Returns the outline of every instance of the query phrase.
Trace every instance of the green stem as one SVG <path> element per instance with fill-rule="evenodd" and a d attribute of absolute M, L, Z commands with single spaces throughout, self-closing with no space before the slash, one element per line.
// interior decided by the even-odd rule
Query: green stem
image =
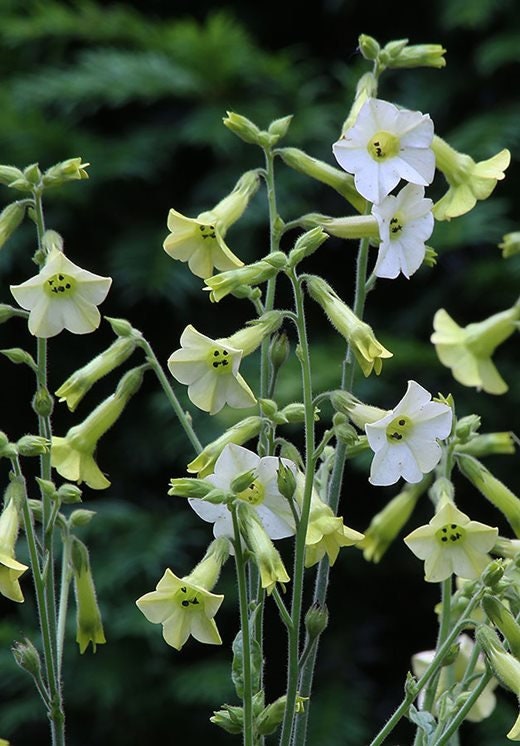
<path fill-rule="evenodd" d="M 490 669 L 483 674 L 478 683 L 474 688 L 456 715 L 435 743 L 435 746 L 443 746 L 449 742 L 452 737 L 457 733 L 460 726 L 468 713 L 478 699 L 493 676 Z"/>
<path fill-rule="evenodd" d="M 68 601 L 72 572 L 70 566 L 70 535 L 68 529 L 63 531 L 62 550 L 61 582 L 60 587 L 60 595 L 58 609 L 57 640 L 57 654 L 59 666 L 61 667 L 63 656 L 64 641 L 65 637 Z"/>
<path fill-rule="evenodd" d="M 300 635 L 304 577 L 305 541 L 309 518 L 315 466 L 314 454 L 315 448 L 314 410 L 309 346 L 305 321 L 303 291 L 293 268 L 287 273 L 293 288 L 296 313 L 296 322 L 299 346 L 299 356 L 301 367 L 304 411 L 305 447 L 305 481 L 299 525 L 296 535 L 292 603 L 291 611 L 292 629 L 288 630 L 289 647 L 288 654 L 288 675 L 287 700 L 279 746 L 288 746 L 292 733 L 295 711 L 296 698 L 298 690 Z"/>
<path fill-rule="evenodd" d="M 234 537 L 235 561 L 237 576 L 242 642 L 243 680 L 243 746 L 253 746 L 254 741 L 253 702 L 252 704 L 253 693 L 251 659 L 251 646 L 248 607 L 247 581 L 245 563 L 242 548 L 241 539 L 236 510 L 232 508 L 231 512 L 233 521 Z"/>
<path fill-rule="evenodd" d="M 196 453 L 199 454 L 202 450 L 202 446 L 195 432 L 191 423 L 191 419 L 183 410 L 164 371 L 157 358 L 149 342 L 141 336 L 140 343 L 145 352 L 147 361 L 154 371 L 162 387 L 165 394 Z"/>

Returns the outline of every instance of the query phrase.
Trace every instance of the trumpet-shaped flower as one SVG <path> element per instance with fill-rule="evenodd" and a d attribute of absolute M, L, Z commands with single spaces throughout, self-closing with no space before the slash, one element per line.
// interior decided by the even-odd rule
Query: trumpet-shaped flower
<path fill-rule="evenodd" d="M 179 578 L 168 568 L 157 584 L 156 590 L 143 595 L 136 602 L 139 609 L 151 623 L 163 625 L 163 636 L 168 645 L 180 651 L 190 635 L 200 642 L 208 644 L 218 644 L 222 643 L 214 618 L 225 596 L 212 593 L 212 589 L 216 583 L 221 569 L 229 554 L 229 541 L 220 538 L 211 544 L 203 559 L 189 575 Z"/>
<path fill-rule="evenodd" d="M 279 552 L 274 546 L 257 511 L 245 503 L 237 505 L 237 513 L 240 536 L 244 541 L 260 573 L 261 585 L 265 590 L 270 595 L 278 582 L 283 585 L 291 580 Z"/>
<path fill-rule="evenodd" d="M 61 251 L 54 249 L 49 255 L 45 265 L 37 275 L 19 285 L 12 285 L 10 289 L 15 299 L 21 307 L 30 312 L 28 326 L 31 333 L 37 337 L 46 338 L 54 336 L 66 329 L 76 334 L 84 334 L 94 331 L 99 325 L 101 317 L 97 306 L 105 300 L 112 282 L 111 278 L 99 276 L 81 268 L 69 260 Z"/>
<path fill-rule="evenodd" d="M 465 579 L 471 580 L 479 576 L 491 560 L 488 554 L 495 544 L 498 534 L 498 529 L 472 520 L 449 501 L 445 501 L 429 523 L 412 531 L 404 540 L 411 551 L 420 559 L 425 561 L 425 580 L 429 582 L 439 582 L 448 578 L 453 574 Z"/>
<path fill-rule="evenodd" d="M 94 583 L 92 576 L 88 551 L 85 545 L 75 537 L 72 546 L 71 555 L 77 611 L 77 631 L 76 640 L 79 645 L 80 653 L 84 653 L 91 642 L 93 650 L 96 653 L 96 645 L 106 643 L 100 610 L 97 601 Z"/>
<path fill-rule="evenodd" d="M 451 666 L 441 668 L 440 675 L 436 690 L 434 708 L 436 713 L 440 696 L 452 686 L 463 680 L 468 664 L 472 660 L 475 643 L 467 634 L 461 634 L 458 639 L 459 651 L 455 660 Z M 468 712 L 465 719 L 470 722 L 480 722 L 491 715 L 496 705 L 496 697 L 493 690 L 499 685 L 496 679 L 492 678 L 485 687 L 475 703 Z M 412 671 L 417 678 L 422 677 L 426 670 L 433 661 L 435 656 L 435 649 L 415 654 L 412 658 Z M 479 654 L 474 670 L 475 674 L 485 674 L 486 666 L 483 656 Z M 478 677 L 469 684 L 469 691 L 473 690 L 478 685 Z M 420 697 L 419 702 L 424 698 Z"/>
<path fill-rule="evenodd" d="M 163 249 L 173 258 L 187 263 L 193 274 L 204 279 L 212 275 L 214 267 L 223 272 L 242 266 L 243 262 L 233 254 L 224 241 L 225 234 L 230 226 L 241 216 L 258 187 L 259 181 L 256 171 L 250 171 L 245 173 L 237 183 L 233 191 L 212 209 L 199 214 L 197 218 L 188 218 L 173 209 L 169 210 L 168 223 L 169 234 L 163 244 Z"/>
<path fill-rule="evenodd" d="M 216 461 L 220 455 L 225 446 L 231 443 L 242 445 L 246 442 L 259 434 L 262 424 L 262 418 L 257 415 L 252 415 L 234 424 L 215 440 L 205 446 L 201 452 L 187 466 L 188 473 L 195 473 L 201 479 L 213 473 Z"/>
<path fill-rule="evenodd" d="M 10 499 L 0 515 L 0 594 L 13 601 L 20 603 L 24 601 L 23 594 L 19 582 L 19 578 L 24 574 L 28 567 L 15 559 L 15 545 L 19 529 L 19 523 L 18 510 L 14 499 Z"/>
<path fill-rule="evenodd" d="M 507 391 L 508 387 L 498 371 L 491 358 L 496 348 L 512 335 L 518 327 L 520 316 L 520 305 L 516 305 L 507 310 L 493 315 L 486 320 L 461 327 L 454 321 L 444 309 L 439 309 L 435 314 L 433 324 L 435 330 L 431 337 L 431 341 L 435 346 L 437 354 L 442 364 L 450 368 L 455 379 L 465 386 L 472 386 L 491 394 L 501 394 Z"/>
<path fill-rule="evenodd" d="M 452 410 L 445 404 L 431 401 L 431 394 L 414 381 L 409 381 L 406 393 L 396 407 L 380 420 L 365 426 L 368 442 L 374 452 L 369 481 L 375 485 L 381 486 L 395 484 L 401 476 L 409 483 L 420 482 L 424 474 L 429 473 L 438 463 L 443 453 L 437 439 L 444 439 L 450 434 L 452 423 Z"/>
<path fill-rule="evenodd" d="M 180 338 L 181 348 L 173 352 L 168 360 L 168 368 L 176 380 L 188 386 L 188 396 L 194 405 L 214 415 L 221 410 L 226 403 L 235 408 L 252 407 L 257 400 L 246 382 L 238 371 L 243 352 L 227 344 L 225 340 L 214 340 L 198 332 L 192 325 L 187 325 Z"/>
<path fill-rule="evenodd" d="M 332 324 L 345 339 L 351 344 L 354 355 L 365 376 L 369 376 L 373 369 L 378 376 L 381 372 L 383 360 L 393 356 L 376 338 L 372 328 L 365 322 L 358 318 L 350 308 L 340 299 L 332 288 L 322 278 L 308 276 L 306 280 L 307 288 L 312 298 L 320 304 Z"/>
<path fill-rule="evenodd" d="M 433 136 L 433 124 L 429 116 L 421 113 L 400 109 L 391 103 L 373 98 L 368 98 L 360 109 L 355 122 L 333 146 L 333 153 L 340 166 L 346 171 L 354 174 L 355 184 L 359 193 L 372 203 L 380 203 L 394 188 L 402 178 L 410 183 L 426 186 L 432 182 L 435 171 L 435 157 L 431 148 Z"/>
<path fill-rule="evenodd" d="M 230 442 L 223 449 L 215 463 L 215 472 L 204 479 L 222 492 L 230 492 L 235 478 L 248 472 L 253 472 L 253 477 L 247 486 L 235 496 L 251 506 L 257 514 L 262 525 L 270 538 L 279 539 L 293 535 L 295 531 L 294 517 L 288 500 L 281 495 L 278 486 L 278 471 L 280 461 L 294 473 L 296 469 L 295 463 L 287 459 L 279 459 L 273 456 L 260 457 L 255 453 L 239 445 Z M 204 520 L 214 524 L 214 536 L 234 537 L 232 517 L 228 507 L 223 504 L 215 504 L 196 498 L 190 498 L 189 503 L 196 513 Z"/>
<path fill-rule="evenodd" d="M 487 199 L 495 188 L 497 181 L 504 179 L 504 171 L 509 165 L 511 157 L 509 150 L 504 149 L 494 156 L 486 160 L 477 163 L 468 155 L 455 150 L 439 137 L 435 135 L 432 145 L 437 167 L 444 175 L 448 183 L 449 188 L 445 195 L 434 205 L 433 211 L 434 217 L 438 220 L 449 220 L 469 212 L 475 205 L 477 201 Z"/>
<path fill-rule="evenodd" d="M 311 502 L 308 527 L 305 542 L 305 566 L 309 567 L 319 562 L 326 554 L 330 565 L 335 564 L 340 548 L 357 544 L 364 538 L 363 534 L 346 526 L 340 516 L 335 516 L 329 505 L 323 502 L 313 490 Z"/>
<path fill-rule="evenodd" d="M 379 277 L 396 278 L 401 271 L 407 279 L 422 265 L 426 251 L 425 242 L 432 234 L 434 223 L 432 212 L 432 200 L 424 198 L 424 187 L 409 183 L 395 196 L 390 194 L 378 205 L 373 205 L 372 212 L 378 222 L 381 241 L 378 255 L 373 274 Z"/>

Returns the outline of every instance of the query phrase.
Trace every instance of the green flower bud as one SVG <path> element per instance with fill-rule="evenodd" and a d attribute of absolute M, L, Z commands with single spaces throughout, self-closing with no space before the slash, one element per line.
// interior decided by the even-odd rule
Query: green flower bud
<path fill-rule="evenodd" d="M 500 631 L 509 644 L 510 651 L 517 659 L 520 658 L 520 626 L 509 609 L 494 596 L 490 594 L 485 594 L 482 599 L 482 606 L 488 618 Z"/>
<path fill-rule="evenodd" d="M 290 353 L 290 345 L 287 334 L 283 330 L 277 332 L 272 336 L 269 348 L 269 357 L 274 371 L 276 372 L 284 365 L 288 358 Z"/>
<path fill-rule="evenodd" d="M 66 504 L 74 504 L 80 502 L 82 498 L 82 491 L 77 485 L 66 483 L 60 486 L 57 491 L 57 496 L 61 503 Z"/>
<path fill-rule="evenodd" d="M 455 434 L 460 441 L 464 443 L 475 435 L 481 426 L 481 418 L 477 415 L 472 414 L 462 418 L 457 421 L 455 429 Z"/>
<path fill-rule="evenodd" d="M 502 242 L 497 246 L 502 250 L 502 254 L 503 258 L 509 258 L 519 253 L 520 253 L 520 231 L 516 231 L 503 235 Z"/>
<path fill-rule="evenodd" d="M 210 717 L 210 722 L 214 723 L 230 734 L 240 734 L 243 729 L 243 707 L 237 706 L 223 705 L 223 709 L 214 712 L 212 717 Z"/>
<path fill-rule="evenodd" d="M 473 456 L 477 458 L 494 454 L 515 454 L 515 444 L 512 432 L 497 432 L 497 433 L 478 434 L 466 443 L 461 444 L 457 444 L 455 450 L 458 452 Z"/>
<path fill-rule="evenodd" d="M 230 485 L 231 491 L 235 494 L 240 494 L 249 487 L 256 477 L 256 473 L 255 469 L 251 469 L 237 476 L 231 481 Z"/>
<path fill-rule="evenodd" d="M 493 588 L 500 582 L 504 575 L 505 569 L 504 563 L 501 559 L 496 559 L 491 562 L 488 565 L 482 573 L 481 578 L 484 585 L 488 587 Z"/>
<path fill-rule="evenodd" d="M 43 183 L 45 187 L 60 185 L 71 180 L 80 180 L 89 178 L 86 169 L 90 164 L 88 163 L 83 163 L 80 157 L 68 159 L 53 166 L 46 170 L 43 176 Z"/>
<path fill-rule="evenodd" d="M 0 214 L 0 248 L 2 247 L 18 227 L 24 218 L 27 205 L 22 202 L 13 202 L 4 208 Z"/>
<path fill-rule="evenodd" d="M 17 665 L 28 672 L 34 677 L 38 678 L 41 671 L 41 666 L 40 657 L 38 651 L 31 641 L 27 638 L 22 642 L 16 642 L 12 648 L 12 652 Z"/>
<path fill-rule="evenodd" d="M 360 215 L 337 218 L 317 213 L 308 213 L 301 218 L 299 222 L 306 228 L 311 228 L 320 227 L 323 231 L 329 235 L 344 239 L 356 239 L 367 238 L 376 240 L 379 239 L 379 228 L 376 218 L 370 215 Z"/>
<path fill-rule="evenodd" d="M 32 401 L 32 406 L 37 415 L 43 417 L 47 417 L 51 415 L 53 410 L 54 401 L 48 390 L 46 388 L 40 387 L 35 394 Z"/>
<path fill-rule="evenodd" d="M 50 441 L 43 437 L 32 435 L 26 435 L 19 439 L 16 445 L 18 452 L 21 456 L 30 457 L 39 456 L 49 452 L 50 446 Z"/>
<path fill-rule="evenodd" d="M 368 35 L 361 34 L 358 38 L 359 49 L 363 57 L 368 60 L 372 61 L 376 60 L 380 52 L 381 48 L 378 42 L 372 37 Z"/>
<path fill-rule="evenodd" d="M 271 143 L 272 145 L 276 144 L 279 140 L 285 136 L 288 130 L 292 120 L 293 115 L 289 115 L 275 120 L 269 125 L 268 132 L 271 137 Z"/>
<path fill-rule="evenodd" d="M 358 433 L 352 425 L 348 421 L 345 415 L 336 412 L 333 417 L 333 427 L 335 436 L 338 441 L 343 443 L 348 446 L 354 445 L 359 438 Z"/>
<path fill-rule="evenodd" d="M 95 511 L 83 509 L 77 509 L 72 512 L 69 518 L 69 526 L 72 528 L 87 526 L 95 515 Z"/>
<path fill-rule="evenodd" d="M 105 317 L 111 326 L 115 334 L 120 337 L 136 336 L 141 337 L 141 332 L 139 332 L 133 328 L 129 321 L 125 319 L 113 318 L 109 317 Z"/>
<path fill-rule="evenodd" d="M 279 464 L 277 472 L 277 486 L 280 493 L 288 500 L 292 500 L 296 489 L 296 481 L 294 471 L 279 458 Z"/>
<path fill-rule="evenodd" d="M 362 431 L 366 424 L 371 424 L 381 419 L 387 415 L 389 411 L 363 403 L 350 393 L 342 390 L 337 390 L 330 393 L 330 401 L 335 410 L 348 416 L 351 421 Z"/>
<path fill-rule="evenodd" d="M 33 358 L 29 353 L 24 350 L 20 348 L 9 348 L 7 349 L 0 350 L 1 353 L 6 356 L 9 360 L 15 364 L 26 364 L 35 372 L 37 371 L 37 367 L 36 363 Z"/>
<path fill-rule="evenodd" d="M 446 51 L 441 45 L 435 44 L 408 45 L 408 40 L 404 39 L 395 42 L 391 42 L 383 48 L 380 58 L 382 63 L 389 68 L 404 68 L 429 67 L 440 69 L 446 66 L 446 60 L 443 58 Z"/>
<path fill-rule="evenodd" d="M 263 416 L 264 416 L 270 419 L 274 418 L 277 412 L 277 405 L 275 401 L 270 399 L 258 399 L 258 403 Z"/>
<path fill-rule="evenodd" d="M 23 180 L 23 174 L 21 170 L 15 167 L 6 165 L 0 165 L 0 184 L 11 186 L 12 182 L 19 180 Z"/>
<path fill-rule="evenodd" d="M 226 117 L 222 119 L 224 125 L 241 139 L 250 144 L 255 144 L 261 147 L 269 145 L 270 141 L 270 137 L 268 133 L 259 129 L 253 122 L 244 116 L 228 111 Z"/>
<path fill-rule="evenodd" d="M 309 608 L 305 616 L 305 625 L 308 636 L 311 641 L 320 636 L 327 626 L 329 619 L 329 615 L 327 606 L 323 605 L 318 602 L 314 602 Z"/>
<path fill-rule="evenodd" d="M 19 310 L 7 304 L 0 304 L 0 323 L 4 323 L 14 316 L 22 315 Z"/>
<path fill-rule="evenodd" d="M 204 498 L 213 490 L 213 486 L 208 482 L 203 479 L 191 478 L 172 478 L 170 481 L 170 488 L 168 491 L 168 495 L 173 496 L 179 496 L 189 498 Z"/>
<path fill-rule="evenodd" d="M 243 356 L 247 356 L 259 348 L 264 339 L 279 329 L 283 319 L 282 311 L 274 310 L 265 313 L 257 319 L 252 320 L 243 328 L 226 338 L 217 340 L 222 343 L 237 350 L 241 350 Z"/>
<path fill-rule="evenodd" d="M 33 186 L 36 186 L 40 184 L 42 178 L 42 174 L 37 162 L 26 167 L 23 172 L 23 175 L 27 182 Z"/>
<path fill-rule="evenodd" d="M 287 266 L 293 268 L 305 258 L 309 256 L 317 250 L 328 237 L 327 233 L 319 225 L 299 236 L 296 242 L 294 248 L 290 251 Z"/>
<path fill-rule="evenodd" d="M 512 690 L 518 697 L 520 694 L 520 662 L 512 655 L 506 651 L 497 634 L 488 626 L 482 625 L 476 629 L 476 640 L 481 647 L 492 669 L 496 676 L 506 688 Z"/>
<path fill-rule="evenodd" d="M 294 402 L 287 405 L 281 410 L 279 411 L 275 420 L 277 424 L 296 423 L 300 423 L 304 421 L 305 417 L 305 408 L 303 403 L 298 402 Z M 315 416 L 315 421 L 319 420 L 319 416 Z"/>

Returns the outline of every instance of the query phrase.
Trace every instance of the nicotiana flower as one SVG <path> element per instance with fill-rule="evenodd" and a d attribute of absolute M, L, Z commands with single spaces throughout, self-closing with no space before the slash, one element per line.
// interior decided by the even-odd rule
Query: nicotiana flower
<path fill-rule="evenodd" d="M 441 363 L 450 368 L 455 379 L 465 386 L 472 386 L 492 394 L 501 394 L 507 391 L 508 387 L 498 371 L 491 358 L 496 348 L 506 340 L 519 328 L 520 303 L 511 308 L 493 315 L 485 320 L 460 327 L 449 315 L 445 309 L 438 309 L 433 320 L 434 331 L 431 338 Z"/>
<path fill-rule="evenodd" d="M 368 442 L 374 453 L 369 480 L 373 485 L 384 486 L 396 483 L 401 476 L 409 483 L 420 482 L 424 474 L 430 472 L 438 463 L 443 453 L 437 439 L 444 439 L 450 434 L 452 423 L 452 410 L 445 404 L 431 401 L 431 394 L 415 381 L 409 381 L 405 395 L 393 410 L 380 420 L 365 426 Z"/>
<path fill-rule="evenodd" d="M 168 227 L 170 233 L 163 243 L 164 250 L 173 258 L 188 263 L 189 268 L 196 276 L 206 279 L 212 275 L 214 267 L 223 272 L 242 266 L 243 262 L 231 252 L 224 240 L 228 228 L 241 217 L 251 198 L 258 189 L 259 179 L 256 171 L 247 171 L 238 181 L 233 191 L 210 210 L 201 213 L 195 218 L 186 217 L 173 209 L 169 210 Z"/>
<path fill-rule="evenodd" d="M 97 601 L 94 583 L 91 571 L 88 551 L 86 546 L 74 536 L 71 552 L 71 562 L 73 570 L 74 587 L 77 607 L 77 629 L 76 640 L 79 645 L 80 653 L 84 653 L 90 643 L 92 643 L 93 652 L 96 652 L 96 645 L 106 643 L 100 610 Z"/>
<path fill-rule="evenodd" d="M 19 579 L 29 567 L 17 561 L 15 557 L 15 546 L 19 528 L 19 518 L 15 500 L 11 498 L 4 508 L 0 517 L 0 594 L 13 601 L 20 603 L 24 601 L 23 594 L 20 586 Z"/>
<path fill-rule="evenodd" d="M 54 249 L 49 254 L 45 265 L 38 274 L 21 284 L 10 286 L 12 294 L 21 307 L 30 312 L 28 326 L 31 333 L 37 337 L 46 338 L 54 336 L 66 329 L 76 334 L 84 334 L 94 331 L 99 325 L 101 317 L 97 306 L 105 300 L 112 281 L 110 277 L 102 277 L 81 268 L 69 260 L 61 251 Z"/>
<path fill-rule="evenodd" d="M 455 660 L 451 666 L 441 668 L 435 695 L 435 712 L 437 713 L 440 696 L 452 686 L 463 680 L 468 664 L 473 657 L 475 645 L 474 641 L 466 634 L 461 634 L 458 639 L 459 651 Z M 496 679 L 492 678 L 485 687 L 475 703 L 464 718 L 470 722 L 480 722 L 491 715 L 496 705 L 496 697 L 493 690 L 499 685 Z M 435 657 L 435 649 L 414 654 L 412 658 L 412 670 L 417 679 L 421 678 Z M 474 669 L 475 677 L 468 686 L 471 692 L 477 685 L 479 680 L 477 675 L 486 673 L 486 666 L 483 656 L 479 654 Z M 419 702 L 424 698 L 420 697 Z"/>
<path fill-rule="evenodd" d="M 429 582 L 439 582 L 448 578 L 453 574 L 469 580 L 478 577 L 490 561 L 489 553 L 495 544 L 498 534 L 498 529 L 472 520 L 449 501 L 445 501 L 428 524 L 420 527 L 411 532 L 404 540 L 411 551 L 420 559 L 425 561 L 425 580 Z"/>
<path fill-rule="evenodd" d="M 506 651 L 503 645 L 495 631 L 487 625 L 480 625 L 476 631 L 476 640 L 480 645 L 489 663 L 500 683 L 510 690 L 514 692 L 519 699 L 520 705 L 520 663 L 515 656 Z M 520 741 L 520 713 L 515 722 L 505 737 L 513 741 Z"/>
<path fill-rule="evenodd" d="M 356 188 L 364 197 L 373 203 L 380 203 L 394 188 L 402 178 L 410 183 L 426 186 L 432 182 L 435 171 L 435 157 L 431 148 L 433 136 L 433 123 L 428 115 L 401 109 L 391 103 L 373 98 L 368 98 L 360 109 L 354 125 L 345 131 L 342 136 L 333 146 L 333 153 L 340 166 L 346 171 L 354 174 Z"/>
<path fill-rule="evenodd" d="M 204 557 L 189 575 L 179 578 L 168 568 L 157 584 L 156 590 L 143 595 L 136 602 L 139 609 L 151 623 L 163 625 L 163 637 L 168 644 L 178 650 L 182 648 L 190 635 L 200 642 L 208 644 L 218 644 L 222 643 L 214 618 L 225 596 L 215 594 L 211 592 L 217 581 L 222 566 L 229 556 L 229 543 L 227 539 L 218 539 L 211 543 Z"/>
<path fill-rule="evenodd" d="M 213 473 L 216 460 L 219 456 L 226 445 L 230 443 L 241 445 L 259 434 L 262 424 L 262 418 L 257 415 L 252 415 L 234 424 L 215 440 L 206 445 L 203 449 L 187 466 L 188 473 L 196 473 L 199 480 Z"/>
<path fill-rule="evenodd" d="M 396 278 L 401 271 L 407 279 L 422 265 L 426 251 L 425 242 L 432 234 L 434 223 L 431 200 L 424 198 L 424 187 L 408 183 L 396 196 L 390 194 L 378 205 L 373 205 L 372 212 L 378 222 L 381 241 L 378 255 L 373 274 L 379 277 Z"/>
<path fill-rule="evenodd" d="M 257 511 L 244 502 L 237 506 L 237 516 L 240 535 L 258 568 L 260 575 L 261 585 L 270 595 L 278 582 L 284 586 L 290 579 L 280 554 L 273 544 Z"/>
<path fill-rule="evenodd" d="M 247 472 L 254 472 L 249 485 L 235 496 L 254 508 L 268 536 L 273 539 L 284 538 L 295 534 L 295 524 L 293 514 L 288 500 L 282 496 L 278 488 L 278 471 L 280 461 L 295 474 L 296 467 L 292 461 L 271 456 L 260 457 L 255 453 L 239 445 L 230 443 L 225 446 L 215 463 L 214 473 L 204 478 L 213 486 L 225 492 L 230 492 L 235 478 Z M 214 523 L 214 537 L 224 536 L 234 538 L 232 516 L 227 506 L 223 504 L 215 504 L 196 498 L 190 498 L 189 503 L 196 513 L 205 521 Z"/>
<path fill-rule="evenodd" d="M 438 136 L 434 136 L 432 146 L 436 162 L 436 166 L 444 175 L 448 183 L 449 188 L 445 195 L 434 205 L 433 211 L 434 217 L 438 220 L 449 220 L 469 212 L 475 205 L 477 201 L 487 199 L 493 191 L 498 180 L 504 179 L 504 171 L 509 166 L 511 155 L 509 150 L 504 149 L 491 158 L 477 163 L 468 155 L 464 153 L 459 153 Z"/>
<path fill-rule="evenodd" d="M 238 371 L 243 352 L 227 344 L 225 340 L 214 340 L 198 332 L 192 325 L 187 325 L 180 338 L 181 348 L 173 352 L 168 360 L 168 368 L 176 380 L 188 386 L 188 396 L 194 405 L 214 415 L 221 410 L 225 404 L 238 408 L 252 407 L 257 400 L 246 382 Z"/>

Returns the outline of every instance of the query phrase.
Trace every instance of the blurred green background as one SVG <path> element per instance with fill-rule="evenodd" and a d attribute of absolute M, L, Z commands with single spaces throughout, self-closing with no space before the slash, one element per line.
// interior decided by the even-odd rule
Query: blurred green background
<path fill-rule="evenodd" d="M 379 96 L 432 115 L 438 134 L 479 161 L 508 146 L 513 163 L 491 198 L 464 217 L 437 226 L 430 242 L 439 254 L 435 270 L 423 268 L 410 280 L 381 281 L 369 299 L 367 319 L 394 355 L 378 380 L 357 380 L 357 396 L 384 408 L 394 406 L 412 377 L 433 392 L 453 393 L 460 414 L 480 413 L 484 432 L 518 428 L 518 339 L 502 345 L 495 359 L 511 390 L 501 398 L 464 389 L 441 367 L 429 342 L 433 313 L 442 305 L 463 326 L 511 306 L 519 294 L 520 256 L 504 261 L 497 246 L 504 233 L 520 229 L 518 156 L 520 107 L 518 88 L 520 33 L 516 0 L 439 0 L 410 9 L 406 4 L 327 1 L 310 4 L 137 1 L 120 3 L 0 0 L 0 162 L 22 167 L 38 161 L 43 169 L 75 155 L 90 163 L 90 180 L 47 192 L 46 224 L 63 235 L 69 258 L 94 272 L 114 276 L 113 288 L 101 311 L 108 316 L 127 317 L 149 340 L 164 365 L 187 322 L 212 337 L 229 335 L 252 316 L 249 306 L 231 297 L 212 308 L 199 280 L 162 251 L 169 207 L 193 217 L 228 193 L 244 170 L 262 165 L 260 151 L 240 141 L 221 124 L 226 111 L 237 111 L 265 128 L 274 118 L 294 114 L 286 142 L 332 164 L 331 146 L 348 111 L 359 75 L 369 69 L 356 48 L 359 33 L 371 34 L 382 43 L 407 36 L 411 43 L 440 43 L 447 49 L 447 68 L 385 72 Z M 192 452 L 152 376 L 101 445 L 97 461 L 114 483 L 105 493 L 84 490 L 84 505 L 98 514 L 81 535 L 89 545 L 108 642 L 94 654 L 78 655 L 72 612 L 64 674 L 70 746 L 195 742 L 239 743 L 207 722 L 214 709 L 235 699 L 229 675 L 230 646 L 238 626 L 232 566 L 226 567 L 218 589 L 227 596 L 217 619 L 224 643 L 220 649 L 189 642 L 180 654 L 165 645 L 159 627 L 148 624 L 135 606 L 135 599 L 154 587 L 167 565 L 180 575 L 188 572 L 206 549 L 212 529 L 166 493 L 169 477 L 182 475 Z M 399 702 L 411 654 L 434 646 L 437 587 L 423 584 L 421 564 L 398 541 L 379 565 L 368 565 L 357 549 L 341 553 L 332 575 L 329 604 L 331 623 L 322 643 L 312 707 L 310 743 L 317 746 L 365 746 Z M 29 577 L 24 578 L 25 605 L 0 604 L 0 734 L 17 746 L 48 743 L 47 724 L 30 680 L 16 668 L 9 649 L 14 640 L 33 636 L 34 605 Z M 343 216 L 346 204 L 336 193 L 278 165 L 279 208 L 284 220 L 312 211 Z M 13 440 L 35 428 L 29 404 L 33 392 L 30 372 L 2 361 L 1 426 Z M 341 509 L 346 523 L 361 531 L 398 489 L 371 487 L 366 480 L 366 458 L 348 469 Z M 50 341 L 51 385 L 55 387 L 114 339 L 106 321 L 88 340 L 65 333 Z M 246 262 L 268 252 L 265 194 L 260 190 L 243 219 L 230 230 L 227 243 Z M 309 263 L 309 270 L 320 272 L 349 303 L 353 293 L 354 244 L 331 239 Z M 309 318 L 317 389 L 337 386 L 343 347 L 330 334 L 320 310 Z M 20 283 L 32 273 L 33 232 L 27 221 L 0 253 L 1 302 L 10 302 L 9 283 Z M 463 745 L 499 746 L 516 715 L 516 703 L 503 692 L 493 720 L 463 731 Z M 266 646 L 268 699 L 283 692 L 285 668 L 279 641 L 284 632 L 274 613 Z M 60 404 L 54 414 L 55 433 L 62 434 L 116 387 L 117 373 L 97 384 L 73 416 Z M 228 410 L 213 419 L 192 409 L 181 386 L 177 394 L 191 412 L 202 442 L 208 442 L 244 413 Z M 499 517 L 462 481 L 457 502 L 475 518 L 503 527 Z M 485 463 L 518 491 L 517 459 L 497 456 Z M 14 320 L 0 328 L 1 348 L 29 345 L 21 321 Z M 294 355 L 280 381 L 283 404 L 299 394 Z M 388 743 L 409 744 L 412 731 L 405 721 Z M 245 378 L 254 383 L 258 374 L 256 357 L 244 361 Z M 426 502 L 414 517 L 414 526 L 430 518 Z M 2 186 L 0 207 L 13 198 Z"/>

